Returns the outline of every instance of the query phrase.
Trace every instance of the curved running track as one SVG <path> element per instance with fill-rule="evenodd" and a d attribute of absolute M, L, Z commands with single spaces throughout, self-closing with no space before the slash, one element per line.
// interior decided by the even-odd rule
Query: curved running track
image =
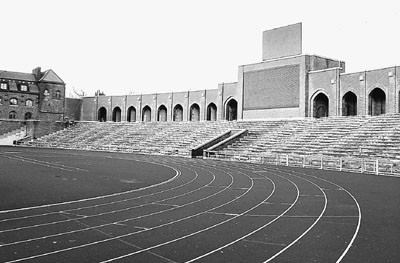
<path fill-rule="evenodd" d="M 149 156 L 110 157 L 154 162 L 175 169 L 177 175 L 170 180 L 147 187 L 118 194 L 42 206 L 0 212 L 0 262 L 340 262 L 346 255 L 357 235 L 360 226 L 361 212 L 356 199 L 344 188 L 328 180 L 293 171 L 287 171 L 259 165 Z M 75 152 L 83 157 L 85 152 Z"/>

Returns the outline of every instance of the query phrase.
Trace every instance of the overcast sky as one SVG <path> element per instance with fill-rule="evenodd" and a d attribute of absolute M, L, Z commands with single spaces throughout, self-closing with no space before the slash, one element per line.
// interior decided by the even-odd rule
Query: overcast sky
<path fill-rule="evenodd" d="M 261 61 L 261 51 L 262 31 L 299 22 L 303 22 L 303 53 L 320 55 L 346 61 L 346 73 L 400 65 L 400 0 L 365 1 L 338 0 L 332 1 L 304 1 L 208 0 L 191 1 L 187 0 L 123 0 L 103 1 L 45 0 L 9 1 L 0 0 L 0 62 L 0 70 L 27 72 L 40 65 L 43 70 L 52 69 L 67 83 L 67 95 L 72 94 L 72 88 L 92 96 L 98 89 L 109 95 L 114 95 L 170 92 L 217 88 L 218 83 L 237 81 L 237 66 Z"/>

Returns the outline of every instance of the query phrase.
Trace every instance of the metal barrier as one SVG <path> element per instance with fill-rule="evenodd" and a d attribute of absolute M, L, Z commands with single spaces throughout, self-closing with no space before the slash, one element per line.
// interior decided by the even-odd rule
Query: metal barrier
<path fill-rule="evenodd" d="M 306 155 L 284 154 L 274 154 L 270 153 L 258 154 L 227 154 L 216 151 L 217 152 L 208 152 L 204 158 L 255 163 L 262 164 L 296 167 L 300 167 L 318 169 L 340 171 L 381 175 L 400 177 L 400 160 L 366 158 L 344 157 L 338 157 L 319 155 Z"/>

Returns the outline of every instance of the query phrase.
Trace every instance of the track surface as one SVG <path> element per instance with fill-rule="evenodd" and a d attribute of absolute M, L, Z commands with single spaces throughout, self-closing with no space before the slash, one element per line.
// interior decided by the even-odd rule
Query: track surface
<path fill-rule="evenodd" d="M 0 148 L 0 262 L 400 262 L 400 213 L 398 208 L 400 203 L 400 179 L 366 175 L 205 160 L 93 152 L 14 148 Z"/>

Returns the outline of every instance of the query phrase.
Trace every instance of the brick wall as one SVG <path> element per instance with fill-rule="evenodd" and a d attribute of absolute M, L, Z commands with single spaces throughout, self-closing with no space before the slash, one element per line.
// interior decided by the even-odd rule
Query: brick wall
<path fill-rule="evenodd" d="M 65 123 L 62 121 L 57 122 L 51 121 L 40 121 L 33 120 L 25 122 L 27 127 L 27 134 L 28 134 L 34 138 L 38 138 L 51 133 L 61 130 L 65 128 Z"/>
<path fill-rule="evenodd" d="M 299 65 L 291 65 L 289 66 L 285 66 L 254 71 L 246 72 L 244 74 L 244 110 L 266 109 L 275 108 L 282 108 L 299 107 L 299 79 L 300 69 Z"/>
<path fill-rule="evenodd" d="M 23 124 L 24 123 L 20 121 L 10 120 L 0 120 L 0 135 L 2 135 L 4 134 L 20 128 Z"/>
<path fill-rule="evenodd" d="M 72 98 L 66 98 L 65 101 L 65 110 L 64 117 L 68 117 L 70 121 L 71 120 L 80 120 L 81 116 L 82 99 Z"/>
<path fill-rule="evenodd" d="M 16 111 L 18 119 L 24 119 L 25 114 L 29 111 L 32 115 L 32 119 L 38 119 L 38 95 L 34 94 L 14 92 L 0 92 L 1 101 L 0 106 L 0 118 L 7 119 L 9 118 L 9 113 L 12 111 Z M 18 102 L 18 105 L 10 105 L 10 98 L 16 98 Z M 28 99 L 33 101 L 33 106 L 25 106 L 25 103 Z"/>

